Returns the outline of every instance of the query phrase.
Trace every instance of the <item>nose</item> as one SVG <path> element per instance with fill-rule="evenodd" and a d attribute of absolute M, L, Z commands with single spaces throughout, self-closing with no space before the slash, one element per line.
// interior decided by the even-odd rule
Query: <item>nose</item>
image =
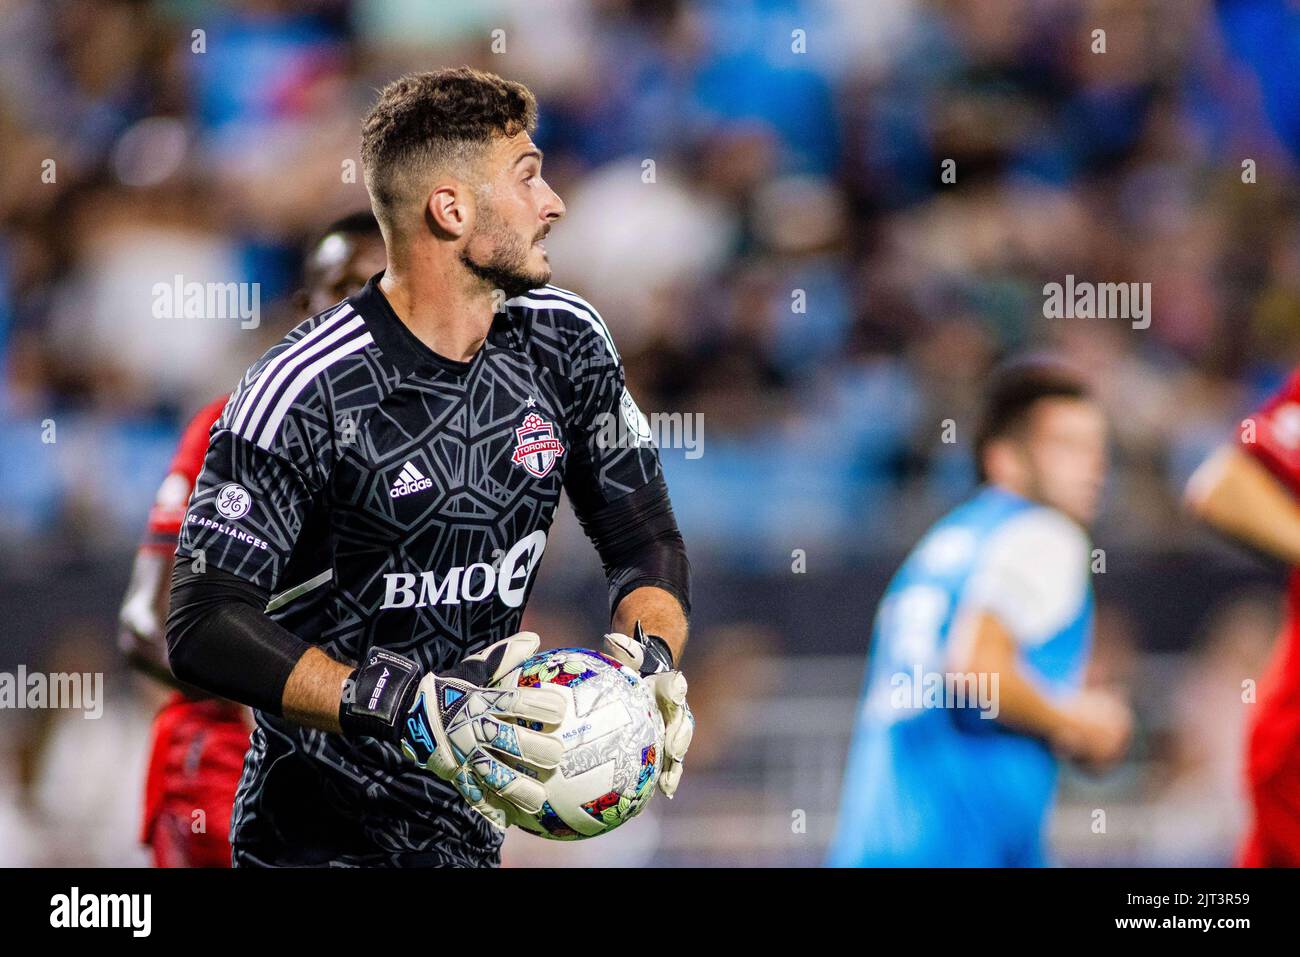
<path fill-rule="evenodd" d="M 548 224 L 552 224 L 563 218 L 567 210 L 565 205 L 556 192 L 548 187 L 549 196 L 542 209 L 542 217 Z"/>

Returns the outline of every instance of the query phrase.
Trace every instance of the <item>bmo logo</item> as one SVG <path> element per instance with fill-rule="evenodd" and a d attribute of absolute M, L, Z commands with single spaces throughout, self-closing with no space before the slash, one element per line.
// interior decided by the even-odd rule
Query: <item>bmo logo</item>
<path fill-rule="evenodd" d="M 434 571 L 385 574 L 385 596 L 381 609 L 416 608 L 477 602 L 496 596 L 506 606 L 516 608 L 521 607 L 531 574 L 540 560 L 546 544 L 546 532 L 538 530 L 525 537 L 511 547 L 501 559 L 499 567 L 483 562 L 449 568 L 439 582 Z"/>

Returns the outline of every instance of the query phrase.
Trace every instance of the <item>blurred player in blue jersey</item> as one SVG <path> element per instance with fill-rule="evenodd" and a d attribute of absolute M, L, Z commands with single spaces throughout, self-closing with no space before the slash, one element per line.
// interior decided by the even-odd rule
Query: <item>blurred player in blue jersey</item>
<path fill-rule="evenodd" d="M 1099 768 L 1121 757 L 1128 743 L 1132 717 L 1125 703 L 1107 692 L 1081 688 L 1092 631 L 1091 547 L 1086 528 L 1095 515 L 1106 468 L 1106 427 L 1102 413 L 1079 379 L 1060 365 L 1038 359 L 1004 366 L 990 383 L 974 447 L 981 484 L 975 495 L 938 522 L 915 547 L 894 577 L 881 602 L 874 625 L 865 686 L 845 775 L 838 827 L 827 862 L 833 866 L 1043 866 L 1043 831 L 1055 788 L 1059 755 Z"/>

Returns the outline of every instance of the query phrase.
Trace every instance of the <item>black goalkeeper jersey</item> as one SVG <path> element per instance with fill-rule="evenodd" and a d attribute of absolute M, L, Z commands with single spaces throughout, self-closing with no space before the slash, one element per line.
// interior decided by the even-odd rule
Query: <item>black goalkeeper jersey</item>
<path fill-rule="evenodd" d="M 216 423 L 179 539 L 178 560 L 206 562 L 277 595 L 267 610 L 276 621 L 339 660 L 357 663 L 376 645 L 407 655 L 434 673 L 517 631 L 563 487 L 580 516 L 638 489 L 659 475 L 658 455 L 626 386 L 619 356 L 601 315 L 575 294 L 548 285 L 506 302 L 480 351 L 468 362 L 454 362 L 432 352 L 399 320 L 378 288 L 376 276 L 355 296 L 300 324 L 249 369 Z M 469 808 L 452 786 L 408 762 L 395 747 L 369 738 L 359 744 L 258 711 L 231 824 L 236 853 L 282 862 L 495 864 L 499 857 L 500 834 Z"/>

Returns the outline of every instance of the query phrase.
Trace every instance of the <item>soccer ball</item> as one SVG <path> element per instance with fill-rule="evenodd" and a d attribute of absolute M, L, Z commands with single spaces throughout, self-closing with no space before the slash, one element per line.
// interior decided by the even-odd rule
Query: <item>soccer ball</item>
<path fill-rule="evenodd" d="M 565 746 L 560 765 L 542 776 L 548 798 L 535 816 L 516 811 L 513 822 L 531 833 L 553 840 L 579 840 L 604 834 L 640 813 L 652 797 L 663 760 L 664 724 L 652 693 L 636 672 L 609 656 L 587 649 L 569 648 L 540 652 L 497 681 L 496 688 L 548 686 L 562 690 L 570 700 L 558 732 Z"/>

